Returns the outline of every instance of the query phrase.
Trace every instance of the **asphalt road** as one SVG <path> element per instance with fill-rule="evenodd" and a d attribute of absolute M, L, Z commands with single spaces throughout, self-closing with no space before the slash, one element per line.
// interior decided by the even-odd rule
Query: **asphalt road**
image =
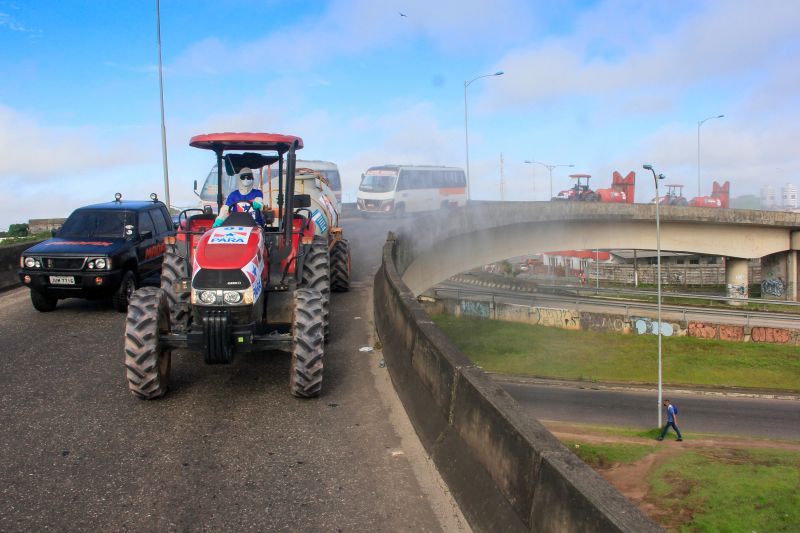
<path fill-rule="evenodd" d="M 652 303 L 584 297 L 533 293 L 523 293 L 509 289 L 483 287 L 449 281 L 445 281 L 436 286 L 442 289 L 450 289 L 461 292 L 462 298 L 470 292 L 476 293 L 475 298 L 487 299 L 494 295 L 495 301 L 514 304 L 575 309 L 590 312 L 652 317 L 657 317 L 657 305 Z M 798 319 L 797 315 L 728 309 L 695 308 L 687 306 L 662 305 L 662 321 L 684 321 L 684 319 L 716 322 L 728 324 L 783 328 L 796 326 Z M 483 293 L 483 297 L 476 294 Z"/>
<path fill-rule="evenodd" d="M 527 412 L 539 419 L 604 425 L 650 428 L 657 426 L 657 392 L 629 392 L 583 389 L 537 384 L 526 384 L 502 382 L 502 386 Z M 788 439 L 800 439 L 800 400 L 776 400 L 680 394 L 671 392 L 663 395 L 679 407 L 678 426 L 687 438 L 691 438 L 692 432 L 715 433 L 731 435 Z M 662 422 L 667 420 L 662 409 Z"/>
<path fill-rule="evenodd" d="M 127 392 L 122 365 L 124 318 L 107 304 L 74 300 L 62 301 L 55 313 L 38 313 L 32 308 L 25 288 L 0 295 L 0 452 L 0 531 L 86 530 L 125 531 L 209 530 L 214 531 L 272 530 L 311 531 L 415 531 L 466 530 L 434 471 L 430 467 L 393 391 L 378 352 L 362 353 L 357 348 L 372 345 L 371 277 L 379 263 L 381 246 L 391 222 L 374 223 L 355 219 L 344 221 L 353 249 L 353 291 L 332 296 L 332 338 L 327 350 L 324 389 L 321 398 L 306 401 L 293 398 L 288 391 L 289 357 L 281 353 L 242 355 L 230 366 L 205 366 L 199 354 L 174 353 L 169 396 L 149 403 L 135 399 Z"/>

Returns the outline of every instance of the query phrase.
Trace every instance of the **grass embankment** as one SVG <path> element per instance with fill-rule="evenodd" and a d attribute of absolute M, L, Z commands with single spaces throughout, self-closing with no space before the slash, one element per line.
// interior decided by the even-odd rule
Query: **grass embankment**
<path fill-rule="evenodd" d="M 626 488 L 640 487 L 641 503 L 650 508 L 650 516 L 670 531 L 797 531 L 800 526 L 800 452 L 793 450 L 727 447 L 725 441 L 715 442 L 713 447 L 702 447 L 672 449 L 652 444 L 612 443 L 597 443 L 582 439 L 564 438 L 563 443 L 584 461 L 602 474 L 617 472 L 609 477 L 612 482 L 623 481 Z M 646 467 L 642 469 L 633 464 L 652 454 L 657 454 Z"/>
<path fill-rule="evenodd" d="M 487 371 L 524 376 L 595 381 L 654 383 L 657 370 L 657 337 L 650 335 L 631 335 L 569 330 L 481 319 L 439 315 L 432 318 L 451 340 L 477 364 Z M 717 341 L 683 337 L 662 337 L 664 384 L 718 387 L 731 387 L 793 391 L 800 391 L 800 350 L 795 346 Z"/>
<path fill-rule="evenodd" d="M 4 237 L 0 238 L 0 246 L 9 246 L 22 243 L 33 242 L 45 240 L 51 238 L 51 232 L 47 231 L 38 233 L 24 237 Z"/>
<path fill-rule="evenodd" d="M 647 478 L 651 491 L 648 499 L 666 513 L 661 517 L 662 526 L 683 531 L 797 531 L 800 526 L 800 454 L 796 451 L 756 449 L 718 449 L 702 448 L 695 451 L 688 451 L 667 459 L 651 471 Z"/>

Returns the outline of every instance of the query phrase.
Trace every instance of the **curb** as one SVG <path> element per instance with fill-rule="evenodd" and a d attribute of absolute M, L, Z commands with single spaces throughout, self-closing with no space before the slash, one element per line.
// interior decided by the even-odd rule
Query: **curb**
<path fill-rule="evenodd" d="M 500 383 L 524 384 L 532 384 L 556 387 L 563 387 L 593 390 L 607 390 L 629 392 L 654 392 L 658 389 L 652 385 L 634 385 L 622 383 L 602 382 L 591 382 L 575 380 L 552 379 L 535 377 L 517 376 L 490 372 L 486 372 L 493 380 Z M 785 392 L 750 391 L 746 389 L 723 389 L 701 388 L 694 389 L 670 387 L 663 387 L 662 393 L 667 392 L 671 394 L 689 394 L 705 396 L 739 397 L 744 398 L 785 400 L 792 401 L 800 401 L 800 394 Z"/>

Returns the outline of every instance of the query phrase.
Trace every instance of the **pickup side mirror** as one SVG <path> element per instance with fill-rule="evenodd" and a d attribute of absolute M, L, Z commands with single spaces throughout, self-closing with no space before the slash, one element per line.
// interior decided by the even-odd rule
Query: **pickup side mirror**
<path fill-rule="evenodd" d="M 194 186 L 193 185 L 193 189 L 196 193 L 198 185 L 198 184 L 197 180 L 194 180 L 193 184 Z"/>
<path fill-rule="evenodd" d="M 293 204 L 295 209 L 300 208 L 309 208 L 311 205 L 311 198 L 309 194 L 295 194 L 293 200 Z"/>
<path fill-rule="evenodd" d="M 142 240 L 146 240 L 154 238 L 153 237 L 153 232 L 150 230 L 145 230 L 147 231 L 140 232 L 140 237 Z"/>

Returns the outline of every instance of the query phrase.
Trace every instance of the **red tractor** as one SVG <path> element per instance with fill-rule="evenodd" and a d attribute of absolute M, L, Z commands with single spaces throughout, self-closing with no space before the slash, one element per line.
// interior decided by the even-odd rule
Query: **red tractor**
<path fill-rule="evenodd" d="M 153 399 L 164 395 L 168 388 L 172 349 L 202 351 L 206 364 L 230 364 L 237 352 L 279 350 L 291 353 L 290 392 L 297 397 L 313 397 L 320 394 L 323 375 L 323 360 L 330 282 L 328 241 L 316 235 L 309 194 L 295 194 L 296 151 L 303 147 L 303 140 L 296 136 L 262 133 L 221 133 L 194 136 L 190 142 L 191 146 L 213 151 L 216 155 L 218 185 L 217 204 L 222 205 L 222 169 L 228 164 L 237 173 L 243 168 L 265 169 L 277 162 L 279 189 L 274 198 L 266 198 L 262 209 L 264 224 L 260 226 L 249 212 L 234 212 L 218 227 L 212 227 L 216 215 L 196 209 L 180 213 L 178 234 L 168 242 L 163 264 L 160 288 L 148 287 L 137 290 L 131 299 L 127 317 L 125 337 L 125 365 L 129 390 L 140 399 Z"/>
<path fill-rule="evenodd" d="M 592 175 L 584 174 L 576 174 L 570 175 L 570 178 L 575 179 L 576 183 L 572 188 L 559 192 L 553 200 L 587 201 L 592 202 L 596 201 L 607 203 L 633 203 L 634 198 L 635 176 L 635 172 L 629 172 L 627 176 L 623 178 L 619 172 L 615 171 L 612 177 L 612 184 L 611 188 L 601 189 L 594 191 L 589 188 L 589 181 Z"/>
<path fill-rule="evenodd" d="M 671 184 L 667 185 L 667 193 L 659 198 L 659 205 L 665 205 L 684 206 L 688 205 L 688 200 L 683 196 L 682 192 L 684 185 L 678 184 Z M 656 199 L 654 198 L 650 203 L 655 203 Z"/>
<path fill-rule="evenodd" d="M 553 200 L 582 201 L 599 201 L 600 197 L 594 191 L 589 188 L 589 181 L 592 175 L 586 174 L 572 174 L 569 177 L 575 180 L 575 184 L 569 189 L 560 191 L 556 197 L 553 197 Z"/>

